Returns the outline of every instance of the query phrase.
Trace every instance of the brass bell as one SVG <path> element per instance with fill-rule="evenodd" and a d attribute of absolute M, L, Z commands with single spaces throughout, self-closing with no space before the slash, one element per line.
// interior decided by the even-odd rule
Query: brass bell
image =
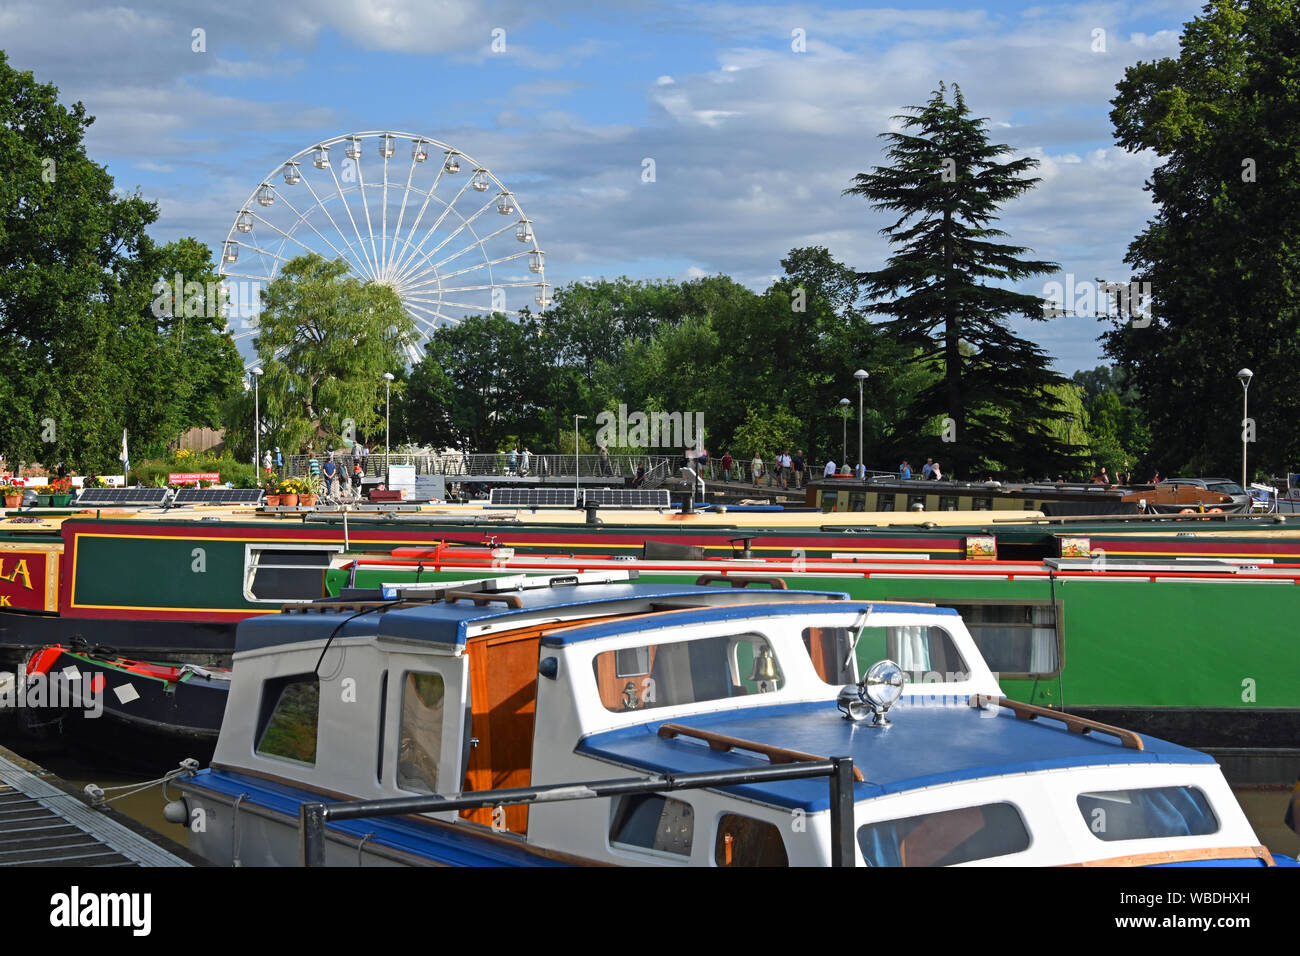
<path fill-rule="evenodd" d="M 773 654 L 769 647 L 763 647 L 755 660 L 749 681 L 757 683 L 773 682 L 779 679 L 779 674 Z"/>

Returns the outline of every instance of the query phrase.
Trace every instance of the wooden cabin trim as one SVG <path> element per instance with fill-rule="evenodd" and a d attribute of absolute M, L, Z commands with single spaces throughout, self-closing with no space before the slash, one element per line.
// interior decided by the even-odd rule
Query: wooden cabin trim
<path fill-rule="evenodd" d="M 1269 867 L 1277 865 L 1269 849 L 1263 846 L 1238 846 L 1236 847 L 1204 848 L 1148 852 L 1060 865 L 1065 867 L 1134 867 L 1173 863 L 1245 858 L 1256 858 Z"/>

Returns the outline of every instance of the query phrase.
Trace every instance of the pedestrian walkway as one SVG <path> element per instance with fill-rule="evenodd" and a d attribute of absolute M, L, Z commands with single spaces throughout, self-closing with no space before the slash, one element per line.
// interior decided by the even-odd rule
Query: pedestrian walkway
<path fill-rule="evenodd" d="M 0 746 L 0 867 L 64 865 L 106 867 L 141 866 L 188 866 L 192 865 L 103 811 L 92 808 L 75 796 L 49 782 L 49 773 Z"/>

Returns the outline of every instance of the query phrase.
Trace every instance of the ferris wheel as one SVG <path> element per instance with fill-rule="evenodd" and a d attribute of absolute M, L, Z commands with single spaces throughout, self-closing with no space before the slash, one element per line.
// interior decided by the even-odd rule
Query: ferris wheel
<path fill-rule="evenodd" d="M 248 316 L 257 299 L 257 290 L 275 279 L 285 262 L 309 253 L 346 261 L 355 278 L 390 285 L 414 322 L 417 338 L 406 346 L 411 360 L 418 362 L 430 333 L 441 326 L 460 323 L 466 316 L 496 312 L 518 317 L 524 307 L 545 309 L 551 301 L 544 273 L 544 254 L 516 196 L 489 170 L 464 153 L 433 138 L 403 132 L 371 131 L 336 136 L 302 150 L 272 169 L 239 209 L 222 247 L 220 269 L 228 296 L 239 295 L 241 315 Z M 256 321 L 227 325 L 236 340 L 256 337 Z"/>

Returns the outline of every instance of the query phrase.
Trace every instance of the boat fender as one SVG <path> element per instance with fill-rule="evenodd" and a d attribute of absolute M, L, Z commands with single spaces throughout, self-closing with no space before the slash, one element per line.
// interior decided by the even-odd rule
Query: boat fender
<path fill-rule="evenodd" d="M 165 821 L 179 825 L 189 824 L 190 816 L 188 805 L 183 797 L 165 804 L 163 812 Z"/>

